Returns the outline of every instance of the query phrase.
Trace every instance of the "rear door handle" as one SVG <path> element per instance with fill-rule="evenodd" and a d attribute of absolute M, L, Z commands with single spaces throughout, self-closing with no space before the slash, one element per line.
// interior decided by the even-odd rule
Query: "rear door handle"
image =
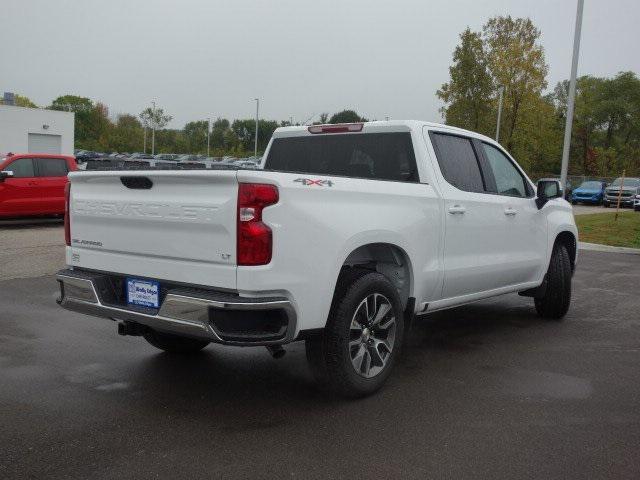
<path fill-rule="evenodd" d="M 466 208 L 460 205 L 456 205 L 449 207 L 448 212 L 453 215 L 460 215 L 465 213 L 466 212 Z"/>
<path fill-rule="evenodd" d="M 508 216 L 514 216 L 517 214 L 517 210 L 514 209 L 510 207 L 504 210 L 504 214 Z"/>

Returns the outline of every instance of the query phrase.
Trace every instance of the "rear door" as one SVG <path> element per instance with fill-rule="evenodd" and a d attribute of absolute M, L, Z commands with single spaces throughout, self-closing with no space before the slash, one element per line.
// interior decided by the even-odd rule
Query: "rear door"
<path fill-rule="evenodd" d="M 58 213 L 64 213 L 64 189 L 67 182 L 68 167 L 67 160 L 63 158 L 35 158 L 35 166 L 39 190 L 41 198 L 41 210 L 45 213 L 51 214 Z"/>
<path fill-rule="evenodd" d="M 444 256 L 444 281 L 441 299 L 455 298 L 499 288 L 505 285 L 504 265 L 508 262 L 507 246 L 508 240 L 504 235 L 505 221 L 503 198 L 487 193 L 487 182 L 483 175 L 480 164 L 481 155 L 479 142 L 472 138 L 447 132 L 431 131 L 429 135 L 434 149 L 441 176 L 439 183 L 443 198 L 445 233 L 443 256 Z"/>
<path fill-rule="evenodd" d="M 37 214 L 40 213 L 40 199 L 38 179 L 35 174 L 35 165 L 32 158 L 19 158 L 12 161 L 2 169 L 5 171 L 12 171 L 14 176 L 6 179 L 0 183 L 0 213 L 4 216 L 17 216 Z"/>

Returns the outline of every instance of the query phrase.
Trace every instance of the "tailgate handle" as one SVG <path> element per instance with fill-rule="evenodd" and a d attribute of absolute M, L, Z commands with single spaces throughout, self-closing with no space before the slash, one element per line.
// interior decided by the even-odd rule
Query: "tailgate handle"
<path fill-rule="evenodd" d="M 128 188 L 133 189 L 152 189 L 153 183 L 148 177 L 138 176 L 124 176 L 119 178 L 123 185 Z"/>

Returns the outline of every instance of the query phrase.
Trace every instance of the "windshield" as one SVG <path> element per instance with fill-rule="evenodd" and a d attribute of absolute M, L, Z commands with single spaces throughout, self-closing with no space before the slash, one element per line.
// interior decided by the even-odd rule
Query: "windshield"
<path fill-rule="evenodd" d="M 624 187 L 636 187 L 640 186 L 640 179 L 634 178 L 626 178 L 625 177 L 623 185 L 622 182 L 622 178 L 617 178 L 612 184 L 612 186 L 619 186 L 622 184 Z"/>
<path fill-rule="evenodd" d="M 580 188 L 587 189 L 599 189 L 603 186 L 600 182 L 596 181 L 588 181 L 581 184 Z"/>

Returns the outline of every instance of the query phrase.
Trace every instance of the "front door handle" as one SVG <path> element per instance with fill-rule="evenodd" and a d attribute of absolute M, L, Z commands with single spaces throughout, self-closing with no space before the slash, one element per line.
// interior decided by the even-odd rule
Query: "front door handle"
<path fill-rule="evenodd" d="M 514 209 L 510 207 L 504 210 L 504 214 L 508 216 L 514 216 L 517 214 L 517 210 Z"/>
<path fill-rule="evenodd" d="M 449 206 L 448 212 L 453 215 L 460 215 L 465 213 L 466 212 L 466 208 L 460 205 L 457 204 L 450 207 Z"/>

